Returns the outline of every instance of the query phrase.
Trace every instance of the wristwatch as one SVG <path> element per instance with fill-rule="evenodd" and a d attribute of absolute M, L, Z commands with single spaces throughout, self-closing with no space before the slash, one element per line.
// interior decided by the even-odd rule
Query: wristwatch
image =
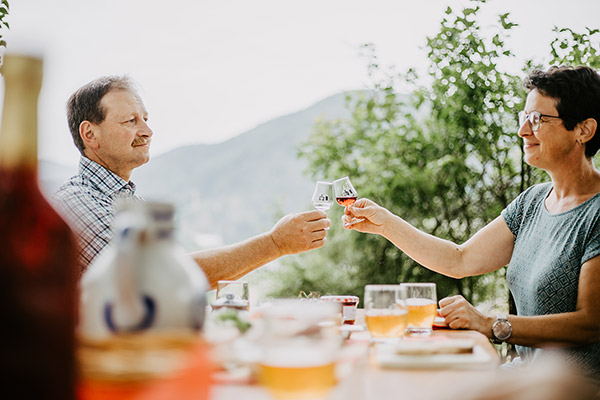
<path fill-rule="evenodd" d="M 492 327 L 492 343 L 499 344 L 507 340 L 511 337 L 512 333 L 512 326 L 509 321 L 507 315 L 501 314 L 496 316 L 496 320 Z"/>

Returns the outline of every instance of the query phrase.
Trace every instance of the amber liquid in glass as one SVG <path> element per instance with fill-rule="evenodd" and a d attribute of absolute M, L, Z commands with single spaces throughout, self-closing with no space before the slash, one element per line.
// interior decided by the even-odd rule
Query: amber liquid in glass
<path fill-rule="evenodd" d="M 437 308 L 436 304 L 433 300 L 422 298 L 410 298 L 406 300 L 408 311 L 408 327 L 427 328 L 432 328 L 433 322 L 437 313 Z"/>
<path fill-rule="evenodd" d="M 352 196 L 354 197 L 336 197 L 336 199 L 337 203 L 345 207 L 354 204 L 357 199 L 357 196 Z"/>
<path fill-rule="evenodd" d="M 335 364 L 332 362 L 320 365 L 299 366 L 275 365 L 260 364 L 260 378 L 261 382 L 272 395 L 274 398 L 282 400 L 309 400 L 326 398 L 331 388 L 336 384 L 335 373 Z"/>
<path fill-rule="evenodd" d="M 403 336 L 407 325 L 407 314 L 405 310 L 382 309 L 380 310 L 368 310 L 365 315 L 365 320 L 368 330 L 372 337 L 379 338 L 398 338 Z"/>

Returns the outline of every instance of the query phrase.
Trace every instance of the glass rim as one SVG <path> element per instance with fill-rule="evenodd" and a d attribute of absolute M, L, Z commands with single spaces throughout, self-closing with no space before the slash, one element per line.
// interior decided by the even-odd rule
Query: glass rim
<path fill-rule="evenodd" d="M 364 286 L 365 290 L 368 289 L 399 289 L 403 286 L 400 284 L 369 284 Z"/>
<path fill-rule="evenodd" d="M 347 176 L 340 178 L 333 181 L 333 183 L 340 181 L 347 180 L 349 180 L 349 177 Z"/>
<path fill-rule="evenodd" d="M 405 282 L 407 283 L 403 283 L 399 284 L 402 286 L 406 286 L 425 287 L 429 287 L 436 286 L 436 283 L 432 282 L 414 282 L 416 283 L 409 282 Z"/>
<path fill-rule="evenodd" d="M 304 317 L 309 316 L 309 319 L 320 318 L 324 316 L 337 315 L 339 312 L 339 305 L 333 302 L 317 299 L 285 298 L 276 298 L 270 300 L 268 306 L 262 308 L 263 316 L 270 317 L 284 316 L 287 317 Z"/>
<path fill-rule="evenodd" d="M 235 280 L 219 280 L 218 279 L 217 284 L 224 283 L 236 283 L 245 284 L 249 283 L 247 281 Z"/>

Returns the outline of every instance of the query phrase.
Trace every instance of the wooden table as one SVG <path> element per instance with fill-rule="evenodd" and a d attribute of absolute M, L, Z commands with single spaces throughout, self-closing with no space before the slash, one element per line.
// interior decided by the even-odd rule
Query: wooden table
<path fill-rule="evenodd" d="M 405 398 L 412 400 L 451 399 L 462 400 L 475 393 L 481 393 L 485 386 L 494 380 L 500 360 L 496 350 L 486 337 L 476 331 L 457 331 L 444 329 L 434 331 L 432 338 L 446 337 L 472 340 L 490 356 L 490 361 L 486 366 L 475 369 L 457 369 L 453 368 L 439 369 L 389 369 L 379 367 L 375 361 L 375 348 L 369 344 L 369 335 L 366 331 L 353 333 L 347 343 L 344 350 L 346 359 L 341 362 L 349 367 L 340 382 L 331 394 L 330 400 L 379 400 Z M 217 384 L 212 387 L 210 398 L 214 400 L 272 400 L 263 388 L 257 385 L 231 384 Z M 356 324 L 365 323 L 360 309 Z"/>

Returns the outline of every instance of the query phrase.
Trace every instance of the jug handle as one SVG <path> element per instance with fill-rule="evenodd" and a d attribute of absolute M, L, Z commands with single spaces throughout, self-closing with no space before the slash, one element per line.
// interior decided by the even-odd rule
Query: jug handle
<path fill-rule="evenodd" d="M 143 295 L 142 299 L 145 310 L 144 316 L 138 324 L 134 326 L 123 328 L 117 326 L 113 318 L 113 304 L 109 302 L 106 303 L 104 307 L 104 316 L 105 322 L 110 331 L 114 333 L 126 331 L 127 332 L 133 332 L 145 330 L 153 324 L 156 313 L 156 305 L 153 299 L 147 295 Z"/>
<path fill-rule="evenodd" d="M 116 329 L 120 331 L 139 330 L 150 326 L 154 319 L 155 307 L 154 300 L 138 292 L 137 276 L 138 261 L 136 257 L 140 243 L 143 239 L 144 231 L 144 222 L 132 213 L 121 219 L 117 231 L 120 237 L 117 246 L 116 265 L 114 270 L 115 280 L 116 297 L 113 302 L 105 304 L 105 322 L 110 330 Z"/>

